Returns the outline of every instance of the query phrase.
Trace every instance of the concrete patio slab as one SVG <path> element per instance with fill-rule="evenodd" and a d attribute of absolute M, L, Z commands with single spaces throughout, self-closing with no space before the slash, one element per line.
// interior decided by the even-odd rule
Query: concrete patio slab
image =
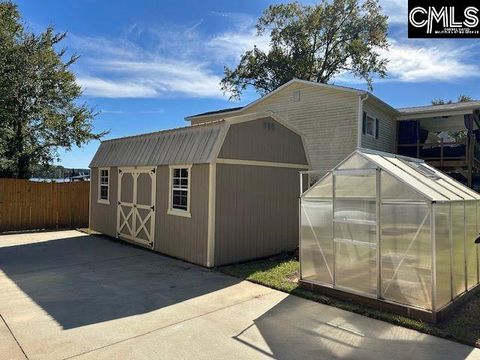
<path fill-rule="evenodd" d="M 358 359 L 480 359 L 479 350 L 293 296 L 180 261 L 106 237 L 89 236 L 74 230 L 31 234 L 3 235 L 0 239 L 0 313 L 4 322 L 0 322 L 0 359 L 25 359 L 24 352 L 28 359 L 170 359 L 174 358 L 271 359 L 328 359 L 335 358 Z"/>

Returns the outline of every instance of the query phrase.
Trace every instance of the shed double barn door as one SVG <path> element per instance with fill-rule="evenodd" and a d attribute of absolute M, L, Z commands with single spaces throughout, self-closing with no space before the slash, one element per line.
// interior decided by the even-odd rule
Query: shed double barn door
<path fill-rule="evenodd" d="M 143 167 L 141 168 L 119 168 L 118 181 L 117 229 L 117 233 L 118 237 L 151 247 L 153 248 L 155 227 L 155 205 L 156 173 L 155 168 L 149 167 Z"/>

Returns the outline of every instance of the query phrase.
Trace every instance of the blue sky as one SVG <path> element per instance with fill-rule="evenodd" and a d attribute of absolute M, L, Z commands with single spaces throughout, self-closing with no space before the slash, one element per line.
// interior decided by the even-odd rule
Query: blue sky
<path fill-rule="evenodd" d="M 17 1 L 25 22 L 36 32 L 43 30 L 47 25 L 53 25 L 57 31 L 68 31 L 67 48 L 81 56 L 74 68 L 78 81 L 84 89 L 83 100 L 100 112 L 94 122 L 96 131 L 110 130 L 109 138 L 129 135 L 187 125 L 183 118 L 194 113 L 247 104 L 258 97 L 253 90 L 246 93 L 240 102 L 231 102 L 221 93 L 218 83 L 222 76 L 224 65 L 234 66 L 242 52 L 256 44 L 263 49 L 268 47 L 267 38 L 255 36 L 254 25 L 257 18 L 273 1 L 254 0 L 240 1 L 170 1 L 141 0 L 131 1 L 93 0 L 33 1 Z M 474 40 L 415 40 L 406 38 L 407 0 L 381 0 L 381 4 L 389 18 L 389 37 L 391 44 L 389 52 L 384 54 L 389 60 L 389 78 L 374 82 L 374 94 L 396 107 L 427 104 L 434 98 L 454 99 L 461 93 L 480 99 L 478 59 L 480 55 L 479 42 Z M 59 163 L 67 167 L 87 167 L 100 142 L 91 142 L 80 150 L 76 148 L 69 152 L 61 151 Z M 365 89 L 364 83 L 346 74 L 335 79 L 334 83 Z"/>

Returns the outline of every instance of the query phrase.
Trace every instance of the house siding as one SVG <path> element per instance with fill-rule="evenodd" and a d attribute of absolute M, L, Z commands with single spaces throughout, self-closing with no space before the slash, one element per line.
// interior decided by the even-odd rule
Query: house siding
<path fill-rule="evenodd" d="M 117 233 L 116 229 L 117 225 L 117 208 L 118 186 L 118 167 L 110 167 L 109 201 L 109 204 L 99 203 L 98 200 L 98 180 L 99 168 L 91 168 L 91 190 L 90 199 L 91 203 L 90 212 L 90 228 L 95 231 L 114 237 L 116 237 Z"/>
<path fill-rule="evenodd" d="M 291 130 L 271 118 L 267 117 L 260 119 L 231 125 L 219 154 L 219 158 L 278 162 L 296 164 L 308 164 L 303 145 L 302 138 Z"/>
<path fill-rule="evenodd" d="M 154 250 L 175 257 L 180 258 L 193 263 L 205 266 L 207 265 L 208 212 L 209 186 L 209 164 L 197 164 L 192 166 L 191 170 L 190 201 L 190 208 L 191 218 L 167 214 L 169 203 L 169 166 L 159 166 L 157 169 L 156 203 L 157 207 L 155 216 L 155 239 Z"/>
<path fill-rule="evenodd" d="M 357 146 L 359 95 L 353 92 L 330 88 L 322 87 L 312 84 L 293 83 L 287 87 L 245 110 L 234 115 L 268 111 L 273 112 L 293 126 L 297 130 L 303 134 L 306 144 L 312 169 L 319 171 L 321 176 L 334 167 L 354 150 Z M 232 116 L 228 114 L 219 115 L 192 120 L 192 123 L 212 121 Z M 293 102 L 293 91 L 300 91 L 300 101 Z"/>
<path fill-rule="evenodd" d="M 391 153 L 395 153 L 396 135 L 396 129 L 397 125 L 396 118 L 387 109 L 383 108 L 379 105 L 377 105 L 367 99 L 363 105 L 363 111 L 372 116 L 378 119 L 379 128 L 378 133 L 378 138 L 373 137 L 362 133 L 362 147 L 374 150 L 382 151 Z"/>
<path fill-rule="evenodd" d="M 298 245 L 298 221 L 299 169 L 282 168 L 242 165 L 217 164 L 216 175 L 216 212 L 215 233 L 215 266 L 217 266 L 259 258 L 295 249 Z"/>

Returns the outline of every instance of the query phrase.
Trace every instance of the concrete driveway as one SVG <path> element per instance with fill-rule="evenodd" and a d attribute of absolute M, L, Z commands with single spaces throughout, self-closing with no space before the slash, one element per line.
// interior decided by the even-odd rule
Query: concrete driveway
<path fill-rule="evenodd" d="M 326 359 L 337 358 L 360 359 L 480 359 L 478 350 L 452 342 L 433 337 L 299 298 L 211 271 L 101 236 L 88 236 L 73 230 L 30 234 L 0 236 L 0 359 L 229 359 Z"/>

